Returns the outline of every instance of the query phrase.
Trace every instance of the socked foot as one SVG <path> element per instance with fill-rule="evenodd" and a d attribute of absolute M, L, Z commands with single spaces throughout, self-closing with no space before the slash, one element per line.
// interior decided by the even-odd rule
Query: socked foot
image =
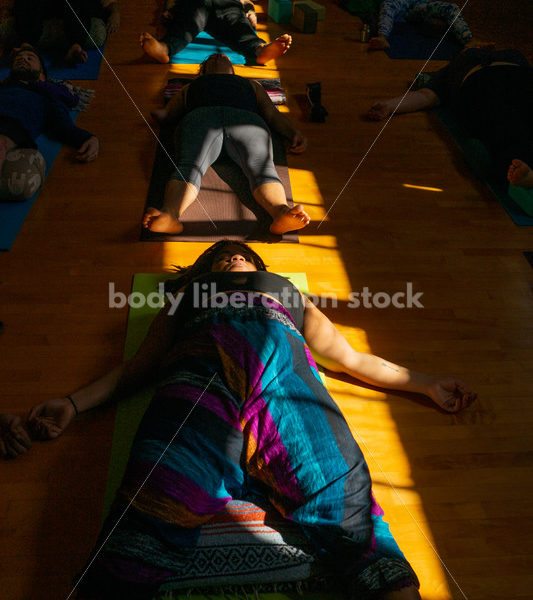
<path fill-rule="evenodd" d="M 273 222 L 270 227 L 270 231 L 275 234 L 280 235 L 287 232 L 301 229 L 308 225 L 310 221 L 310 217 L 304 210 L 302 204 L 298 204 L 291 208 L 287 206 L 282 206 L 277 216 L 273 220 Z"/>
<path fill-rule="evenodd" d="M 75 43 L 69 49 L 65 57 L 66 61 L 71 64 L 82 64 L 87 60 L 88 56 L 87 52 L 79 44 Z"/>
<path fill-rule="evenodd" d="M 142 223 L 145 228 L 153 232 L 171 234 L 176 235 L 182 232 L 184 227 L 180 221 L 174 218 L 169 214 L 153 207 L 149 207 L 144 214 Z"/>
<path fill-rule="evenodd" d="M 170 59 L 169 56 L 169 49 L 166 43 L 159 41 L 149 33 L 143 32 L 140 36 L 139 40 L 144 52 L 157 61 L 164 64 L 168 63 Z"/>
<path fill-rule="evenodd" d="M 511 184 L 519 187 L 528 188 L 533 188 L 533 170 L 525 163 L 519 159 L 513 159 L 509 167 L 507 177 Z"/>
<path fill-rule="evenodd" d="M 292 42 L 292 38 L 289 34 L 284 34 L 272 42 L 259 47 L 256 58 L 256 62 L 263 65 L 272 60 L 286 53 L 290 47 Z"/>

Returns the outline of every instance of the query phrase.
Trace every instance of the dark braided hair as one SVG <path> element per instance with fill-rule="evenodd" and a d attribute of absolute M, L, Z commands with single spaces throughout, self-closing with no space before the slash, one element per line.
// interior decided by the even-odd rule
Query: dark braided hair
<path fill-rule="evenodd" d="M 221 240 L 211 246 L 201 254 L 193 264 L 185 267 L 183 266 L 172 265 L 175 269 L 179 276 L 174 279 L 170 279 L 165 282 L 165 291 L 173 294 L 186 285 L 198 277 L 207 273 L 211 272 L 214 257 L 226 246 L 238 246 L 250 254 L 253 262 L 258 271 L 266 271 L 267 267 L 261 257 L 246 244 L 244 242 L 228 240 Z"/>

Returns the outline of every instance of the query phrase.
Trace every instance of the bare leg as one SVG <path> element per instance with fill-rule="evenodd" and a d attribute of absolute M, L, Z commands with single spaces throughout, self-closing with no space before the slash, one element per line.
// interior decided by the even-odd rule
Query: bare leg
<path fill-rule="evenodd" d="M 170 59 L 169 54 L 169 49 L 167 44 L 159 41 L 147 32 L 143 32 L 140 36 L 139 40 L 144 52 L 159 62 L 164 64 L 168 63 Z"/>
<path fill-rule="evenodd" d="M 383 596 L 383 600 L 420 600 L 421 598 L 419 593 L 415 586 L 409 586 L 397 591 L 391 592 Z"/>
<path fill-rule="evenodd" d="M 291 45 L 292 41 L 292 37 L 288 34 L 284 34 L 272 42 L 258 47 L 257 49 L 256 62 L 263 65 L 269 61 L 277 58 L 287 52 Z"/>
<path fill-rule="evenodd" d="M 199 191 L 193 184 L 183 181 L 170 179 L 166 186 L 163 206 L 160 210 L 150 206 L 143 215 L 143 226 L 153 232 L 173 234 L 180 234 L 183 230 L 183 226 L 179 219 L 185 210 L 194 202 L 198 195 Z"/>
<path fill-rule="evenodd" d="M 519 187 L 528 188 L 533 188 L 533 170 L 525 163 L 519 159 L 513 159 L 509 168 L 507 176 L 508 179 L 511 184 Z"/>
<path fill-rule="evenodd" d="M 267 211 L 274 221 L 269 228 L 272 233 L 280 235 L 286 232 L 301 229 L 308 225 L 310 219 L 300 203 L 292 208 L 288 207 L 284 189 L 281 183 L 277 182 L 269 182 L 259 185 L 253 192 L 254 197 L 259 204 Z"/>

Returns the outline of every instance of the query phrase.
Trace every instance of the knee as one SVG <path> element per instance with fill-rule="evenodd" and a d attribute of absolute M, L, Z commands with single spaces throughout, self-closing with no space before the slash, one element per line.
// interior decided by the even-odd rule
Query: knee
<path fill-rule="evenodd" d="M 36 193 L 43 183 L 45 174 L 45 161 L 42 155 L 38 150 L 30 149 L 13 149 L 7 153 L 5 160 L 0 169 L 0 200 L 11 202 L 22 202 L 29 199 Z"/>

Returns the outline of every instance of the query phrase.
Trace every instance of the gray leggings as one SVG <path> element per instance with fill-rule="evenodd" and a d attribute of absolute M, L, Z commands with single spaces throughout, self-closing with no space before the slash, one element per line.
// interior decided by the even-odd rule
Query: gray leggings
<path fill-rule="evenodd" d="M 274 165 L 273 158 L 272 142 L 269 129 L 261 117 L 254 112 L 230 107 L 215 106 L 217 107 L 200 107 L 185 115 L 176 130 L 176 169 L 170 178 L 191 183 L 200 190 L 202 177 L 224 148 L 231 159 L 239 165 L 248 179 L 252 191 L 264 183 L 275 182 L 281 183 Z"/>

